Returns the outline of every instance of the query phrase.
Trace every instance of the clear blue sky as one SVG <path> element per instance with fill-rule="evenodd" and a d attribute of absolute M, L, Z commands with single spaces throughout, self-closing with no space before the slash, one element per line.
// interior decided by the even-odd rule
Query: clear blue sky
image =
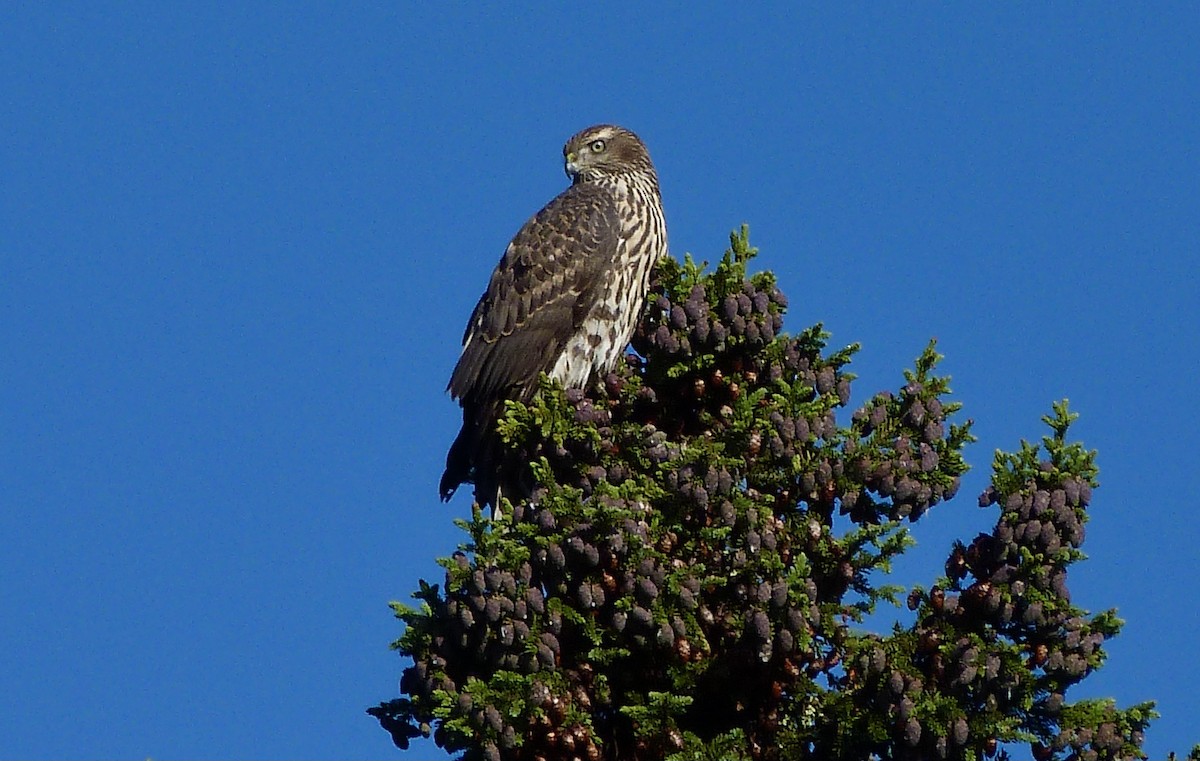
<path fill-rule="evenodd" d="M 1191 3 L 864 5 L 837 12 L 781 4 L 738 13 L 579 3 L 519 12 L 507 4 L 145 4 L 5 4 L 0 12 L 0 717 L 0 758 L 385 758 L 399 755 L 364 708 L 395 695 L 402 662 L 386 646 L 400 632 L 385 603 L 440 575 L 432 559 L 453 549 L 467 498 L 439 504 L 435 487 L 458 416 L 444 389 L 466 318 L 511 233 L 565 184 L 559 146 L 575 130 L 604 120 L 641 133 L 659 167 L 673 251 L 713 260 L 742 221 L 790 297 L 792 331 L 823 320 L 839 345 L 861 340 L 855 400 L 900 383 L 900 370 L 936 335 L 957 395 L 978 427 L 963 498 L 934 510 L 916 529 L 922 552 L 901 569 L 907 582 L 935 576 L 952 538 L 988 528 L 996 515 L 975 508 L 994 450 L 1043 433 L 1038 418 L 1063 395 L 1084 415 L 1075 432 L 1100 452 L 1101 479 L 1086 547 L 1092 559 L 1071 573 L 1074 601 L 1093 610 L 1116 606 L 1129 623 L 1085 692 L 1129 703 L 1157 697 L 1164 715 L 1147 737 L 1152 756 L 1200 742 L 1196 485 L 1200 332 L 1200 11 Z"/>

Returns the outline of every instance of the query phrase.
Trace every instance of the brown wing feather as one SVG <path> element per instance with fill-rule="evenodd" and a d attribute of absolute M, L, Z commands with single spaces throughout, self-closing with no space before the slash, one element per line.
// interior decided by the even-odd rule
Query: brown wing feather
<path fill-rule="evenodd" d="M 538 373 L 548 371 L 589 309 L 603 270 L 614 262 L 619 236 L 619 214 L 611 194 L 590 185 L 578 184 L 567 189 L 522 227 L 506 250 L 471 317 L 464 335 L 464 349 L 447 387 L 453 397 L 477 404 L 499 398 L 529 398 Z"/>

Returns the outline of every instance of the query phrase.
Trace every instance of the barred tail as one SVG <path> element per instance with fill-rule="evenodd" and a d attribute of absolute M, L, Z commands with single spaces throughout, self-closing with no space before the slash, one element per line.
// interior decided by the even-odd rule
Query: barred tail
<path fill-rule="evenodd" d="M 475 500 L 482 506 L 497 507 L 502 476 L 500 472 L 503 466 L 502 449 L 496 430 L 496 422 L 503 410 L 503 400 L 496 400 L 482 405 L 469 403 L 463 406 L 463 425 L 448 451 L 445 470 L 440 481 L 439 490 L 442 501 L 448 501 L 462 483 L 474 483 Z"/>

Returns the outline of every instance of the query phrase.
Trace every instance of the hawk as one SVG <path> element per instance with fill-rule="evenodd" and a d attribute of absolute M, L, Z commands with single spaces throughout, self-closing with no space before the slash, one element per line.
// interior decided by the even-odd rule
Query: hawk
<path fill-rule="evenodd" d="M 614 125 L 595 125 L 572 136 L 563 148 L 565 168 L 573 183 L 524 224 L 509 244 L 467 323 L 461 355 L 448 383 L 448 391 L 462 406 L 463 424 L 448 453 L 440 485 L 440 497 L 446 502 L 463 482 L 475 483 L 476 502 L 497 508 L 505 480 L 499 473 L 499 444 L 496 427 L 507 399 L 528 403 L 536 390 L 539 374 L 546 373 L 566 387 L 585 388 L 596 376 L 609 372 L 621 358 L 640 317 L 654 264 L 667 253 L 666 229 L 657 176 L 645 145 L 633 132 Z"/>

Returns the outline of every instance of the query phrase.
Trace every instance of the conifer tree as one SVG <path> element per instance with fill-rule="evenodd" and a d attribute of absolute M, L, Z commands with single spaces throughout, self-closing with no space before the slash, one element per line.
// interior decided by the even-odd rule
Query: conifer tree
<path fill-rule="evenodd" d="M 503 504 L 503 518 L 459 520 L 467 538 L 446 559 L 444 584 L 420 583 L 417 607 L 392 603 L 405 631 L 393 647 L 413 660 L 400 679 L 403 696 L 369 709 L 402 749 L 422 733 L 468 761 L 779 759 L 967 759 L 1021 757 L 1075 761 L 1142 758 L 1143 733 L 1154 714 L 1151 702 L 1120 709 L 1110 700 L 1071 700 L 1069 690 L 1105 662 L 1104 644 L 1122 625 L 1112 610 L 1092 615 L 1070 603 L 1067 570 L 1079 560 L 1096 476 L 1095 455 L 1067 437 L 1073 415 L 1064 402 L 1053 405 L 1043 442 L 996 455 L 991 483 L 978 502 L 997 513 L 993 530 L 950 548 L 943 575 L 911 591 L 884 583 L 892 560 L 911 545 L 907 527 L 959 490 L 971 422 L 961 420 L 931 342 L 894 390 L 877 393 L 850 413 L 853 346 L 831 351 L 820 324 L 792 336 L 782 331 L 787 302 L 770 273 L 746 274 L 754 251 L 743 226 L 713 272 L 689 259 L 661 264 L 627 363 L 588 391 L 564 390 L 546 379 L 529 407 L 510 402 L 502 427 L 509 467 L 537 484 L 531 500 Z M 880 605 L 907 604 L 917 619 L 886 634 L 868 631 L 862 619 Z"/>

